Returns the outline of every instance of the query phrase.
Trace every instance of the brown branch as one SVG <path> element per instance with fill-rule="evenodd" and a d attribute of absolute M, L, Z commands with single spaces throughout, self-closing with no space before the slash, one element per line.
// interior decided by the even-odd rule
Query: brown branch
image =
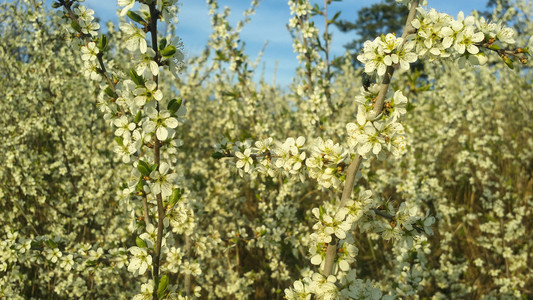
<path fill-rule="evenodd" d="M 526 64 L 527 62 L 528 61 L 523 48 L 518 48 L 513 50 L 507 49 L 501 49 L 493 47 L 494 39 L 490 39 L 488 42 L 484 42 L 476 44 L 475 45 L 479 47 L 482 47 L 495 52 L 503 59 L 510 56 L 518 59 L 522 64 Z"/>
<path fill-rule="evenodd" d="M 346 178 L 339 208 L 342 208 L 350 198 L 352 193 L 356 175 L 362 160 L 361 156 L 357 155 L 353 160 L 346 171 Z M 373 117 L 375 118 L 380 115 L 383 109 L 383 105 L 390 81 L 394 72 L 394 67 L 388 66 L 386 71 L 380 91 L 377 97 L 376 103 L 372 112 Z M 324 268 L 322 274 L 326 277 L 332 274 L 334 264 L 336 257 L 338 240 L 334 235 L 332 238 L 332 242 L 328 244 L 326 255 Z M 402 36 L 405 42 L 407 35 L 413 32 L 414 28 L 411 23 L 416 14 L 416 9 L 419 4 L 419 0 L 413 0 L 411 3 L 411 7 L 408 15 Z"/>
<path fill-rule="evenodd" d="M 388 66 L 384 75 L 382 83 L 372 111 L 369 115 L 369 120 L 373 121 L 379 117 L 382 112 L 384 107 L 384 103 L 387 91 L 391 80 L 394 73 L 395 67 L 393 66 Z M 402 44 L 400 47 L 406 42 L 406 38 L 409 34 L 414 33 L 416 29 L 412 25 L 411 23 L 414 18 L 416 14 L 416 9 L 419 3 L 419 0 L 413 0 L 411 3 L 411 8 L 409 12 L 403 33 L 401 37 L 403 40 Z"/>
<path fill-rule="evenodd" d="M 154 284 L 152 298 L 154 300 L 158 300 L 157 290 L 158 288 L 160 276 L 159 271 L 159 267 L 161 256 L 161 249 L 163 233 L 165 212 L 161 193 L 156 195 L 158 216 L 157 225 L 157 237 L 154 251 L 153 270 L 152 274 L 153 276 Z M 155 58 L 159 65 L 160 54 L 158 50 L 157 35 L 157 22 L 159 15 L 159 11 L 157 11 L 155 2 L 149 5 L 150 17 L 149 27 L 152 41 L 152 48 L 156 54 Z M 161 142 L 158 140 L 157 135 L 154 135 L 154 162 L 159 168 L 160 164 L 160 152 Z M 158 76 L 154 74 L 153 79 L 157 85 L 156 89 L 159 88 L 158 83 Z M 157 103 L 156 109 L 159 113 L 159 103 Z"/>

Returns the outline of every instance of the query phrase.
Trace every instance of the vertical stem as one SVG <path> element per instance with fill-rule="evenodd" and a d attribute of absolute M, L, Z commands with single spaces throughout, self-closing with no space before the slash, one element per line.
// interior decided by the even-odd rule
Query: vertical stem
<path fill-rule="evenodd" d="M 346 178 L 341 200 L 339 207 L 340 208 L 344 207 L 351 195 L 356 175 L 362 160 L 361 156 L 357 155 L 353 160 L 346 171 Z M 382 84 L 372 113 L 373 117 L 377 117 L 383 110 L 383 104 L 394 70 L 394 66 L 388 66 Z M 332 242 L 328 244 L 325 261 L 324 269 L 322 273 L 326 278 L 332 273 L 337 251 L 338 240 L 334 235 L 332 238 Z M 419 0 L 412 0 L 410 9 L 402 36 L 404 39 L 404 43 L 407 35 L 413 32 L 414 29 L 411 23 L 416 14 L 416 9 L 419 4 Z"/>
<path fill-rule="evenodd" d="M 157 238 L 154 252 L 153 269 L 154 284 L 153 297 L 154 300 L 158 300 L 157 293 L 157 289 L 159 282 L 159 265 L 161 248 L 163 232 L 163 222 L 165 213 L 163 206 L 161 193 L 156 195 L 158 213 L 157 232 Z M 160 144 L 156 136 L 155 140 L 154 151 L 154 158 L 155 162 L 159 167 L 160 157 Z"/>
<path fill-rule="evenodd" d="M 350 197 L 354 186 L 355 180 L 356 175 L 362 161 L 362 156 L 357 155 L 352 161 L 346 171 L 346 176 L 345 183 L 342 195 L 340 204 L 339 205 L 339 209 L 343 207 Z M 332 240 L 327 246 L 325 263 L 323 272 L 322 273 L 325 277 L 329 276 L 332 272 L 337 250 L 338 239 L 333 235 Z"/>
<path fill-rule="evenodd" d="M 157 238 L 154 252 L 153 267 L 153 274 L 154 286 L 152 299 L 156 300 L 158 299 L 157 292 L 159 281 L 159 266 L 161 253 L 161 248 L 163 232 L 163 222 L 165 214 L 161 193 L 156 195 L 158 216 L 157 223 Z M 154 59 L 159 65 L 159 55 L 157 37 L 157 22 L 159 15 L 159 11 L 157 11 L 155 1 L 149 5 L 150 15 L 150 24 L 149 22 L 151 36 L 152 48 L 156 54 Z M 154 162 L 159 168 L 160 164 L 160 148 L 161 144 L 156 135 L 154 135 L 155 140 L 154 143 Z M 154 74 L 153 79 L 158 89 L 158 76 Z M 159 103 L 157 103 L 156 108 L 159 113 Z"/>

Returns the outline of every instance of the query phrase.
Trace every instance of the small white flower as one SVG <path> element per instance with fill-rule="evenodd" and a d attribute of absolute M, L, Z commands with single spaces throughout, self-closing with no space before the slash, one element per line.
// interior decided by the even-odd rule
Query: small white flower
<path fill-rule="evenodd" d="M 135 69 L 136 73 L 140 75 L 144 73 L 146 69 L 148 69 L 152 75 L 157 76 L 159 73 L 159 68 L 158 64 L 154 61 L 155 53 L 153 49 L 148 47 L 146 52 L 143 56 L 142 54 L 142 59 L 137 65 Z"/>
<path fill-rule="evenodd" d="M 100 26 L 98 23 L 89 21 L 80 21 L 80 25 L 83 33 L 86 34 L 90 34 L 88 35 L 94 36 L 98 35 L 98 34 L 97 30 L 101 27 Z"/>
<path fill-rule="evenodd" d="M 291 300 L 310 300 L 311 298 L 311 294 L 310 292 L 306 290 L 307 286 L 306 284 L 299 280 L 298 280 L 294 282 L 293 287 L 285 289 L 285 298 Z"/>
<path fill-rule="evenodd" d="M 66 271 L 70 271 L 74 265 L 73 255 L 72 254 L 68 254 L 70 255 L 64 256 L 61 260 L 60 267 L 66 270 Z"/>
<path fill-rule="evenodd" d="M 94 20 L 94 10 L 90 9 L 88 9 L 85 7 L 80 5 L 79 7 L 75 8 L 74 7 L 74 12 L 80 21 L 84 21 L 89 22 L 93 20 Z"/>
<path fill-rule="evenodd" d="M 57 248 L 49 249 L 49 248 L 45 250 L 46 254 L 46 259 L 52 262 L 52 263 L 56 263 L 61 256 L 62 256 L 62 252 Z"/>
<path fill-rule="evenodd" d="M 147 103 L 148 102 L 154 99 L 157 101 L 159 101 L 163 98 L 163 94 L 161 90 L 157 88 L 157 83 L 152 80 L 149 80 L 145 82 L 145 87 L 136 88 L 133 93 L 137 96 L 134 99 L 135 104 L 140 107 Z"/>
<path fill-rule="evenodd" d="M 88 44 L 81 47 L 82 59 L 82 60 L 87 61 L 92 61 L 96 60 L 99 50 L 94 42 L 89 42 Z"/>
<path fill-rule="evenodd" d="M 152 258 L 145 249 L 134 246 L 134 247 L 129 248 L 129 252 L 134 256 L 130 261 L 128 267 L 128 271 L 134 273 L 141 275 L 145 273 L 148 268 L 152 263 Z"/>
<path fill-rule="evenodd" d="M 150 176 L 154 181 L 153 188 L 152 186 L 152 191 L 155 195 L 161 193 L 162 197 L 166 198 L 172 194 L 172 189 L 175 183 L 178 179 L 178 174 L 174 173 L 168 173 L 170 167 L 166 162 L 162 162 L 157 170 L 153 171 Z"/>
<path fill-rule="evenodd" d="M 368 125 L 364 127 L 364 133 L 358 136 L 358 144 L 360 144 L 359 149 L 358 147 L 358 152 L 361 156 L 366 157 L 368 153 L 372 151 L 373 155 L 378 155 L 382 149 L 382 143 L 384 143 L 383 139 L 376 130 L 373 125 Z"/>
<path fill-rule="evenodd" d="M 92 79 L 90 80 L 96 80 L 94 81 L 100 80 L 100 77 L 99 68 L 95 61 L 85 61 L 83 69 L 82 68 L 85 77 Z"/>
<path fill-rule="evenodd" d="M 161 141 L 163 141 L 170 137 L 172 137 L 174 133 L 174 129 L 180 124 L 176 118 L 170 116 L 170 112 L 166 110 L 162 110 L 158 112 L 154 107 L 150 107 L 146 109 L 146 113 L 149 119 L 143 123 L 143 130 L 147 132 L 155 132 L 157 138 Z"/>
<path fill-rule="evenodd" d="M 120 23 L 120 29 L 127 35 L 126 42 L 126 46 L 130 51 L 134 51 L 139 49 L 141 53 L 146 53 L 147 49 L 146 34 L 142 29 L 138 28 L 130 23 Z"/>
<path fill-rule="evenodd" d="M 398 53 L 398 57 L 400 65 L 401 70 L 408 70 L 410 67 L 410 63 L 414 63 L 418 58 L 414 50 L 416 43 L 413 41 L 408 41 L 410 42 L 406 42 L 399 50 Z"/>
<path fill-rule="evenodd" d="M 234 155 L 239 159 L 236 163 L 236 167 L 240 169 L 243 169 L 245 173 L 250 173 L 253 162 L 252 158 L 250 157 L 251 153 L 251 149 L 250 148 L 246 148 L 243 152 L 237 151 Z M 241 176 L 243 175 L 242 173 Z"/>
<path fill-rule="evenodd" d="M 399 119 L 402 116 L 406 114 L 406 108 L 408 100 L 402 93 L 401 90 L 397 90 L 394 95 L 393 99 L 392 100 L 392 104 L 393 110 L 391 114 L 391 119 L 395 120 Z"/>
<path fill-rule="evenodd" d="M 114 120 L 113 124 L 118 128 L 114 131 L 116 136 L 121 136 L 125 139 L 129 139 L 131 135 L 131 131 L 135 130 L 136 124 L 132 122 L 129 122 L 128 118 L 124 115 L 122 115 L 122 116 Z"/>
<path fill-rule="evenodd" d="M 148 300 L 152 299 L 153 290 L 154 284 L 153 285 L 153 280 L 149 279 L 148 282 L 141 285 L 141 293 L 136 295 L 131 299 L 133 300 Z"/>
<path fill-rule="evenodd" d="M 473 44 L 483 41 L 485 35 L 481 32 L 475 32 L 473 26 L 469 26 L 462 31 L 457 34 L 455 45 L 455 50 L 460 54 L 464 54 L 465 50 L 472 54 L 477 54 L 479 51 L 478 47 Z"/>
<path fill-rule="evenodd" d="M 146 242 L 147 247 L 149 248 L 153 248 L 153 244 L 154 245 L 157 238 L 157 230 L 153 224 L 148 224 L 145 229 L 146 229 L 146 232 L 142 233 L 139 237 Z"/>
<path fill-rule="evenodd" d="M 514 38 L 515 32 L 513 28 L 506 27 L 502 27 L 501 29 L 497 31 L 496 38 L 501 42 L 512 45 L 516 43 L 515 39 Z"/>
<path fill-rule="evenodd" d="M 129 139 L 124 139 L 122 145 L 117 145 L 114 150 L 114 152 L 118 154 L 120 156 L 123 163 L 129 163 L 131 160 L 131 155 L 136 152 L 136 148 L 134 143 L 131 143 Z"/>

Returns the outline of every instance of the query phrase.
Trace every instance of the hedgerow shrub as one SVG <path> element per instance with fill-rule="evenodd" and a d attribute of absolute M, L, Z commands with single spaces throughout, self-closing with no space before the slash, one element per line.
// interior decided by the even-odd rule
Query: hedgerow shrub
<path fill-rule="evenodd" d="M 250 60 L 238 35 L 260 4 L 253 0 L 241 23 L 229 24 L 230 8 L 220 9 L 216 1 L 209 1 L 213 32 L 203 54 L 185 60 L 176 22 L 176 0 L 150 1 L 119 0 L 121 25 L 108 24 L 106 34 L 101 34 L 93 12 L 76 1 L 55 1 L 56 12 L 44 8 L 41 2 L 28 0 L 2 5 L 0 55 L 2 106 L 1 187 L 0 296 L 9 299 L 184 299 L 188 298 L 263 299 L 405 299 L 510 299 L 531 297 L 532 201 L 533 138 L 531 134 L 532 92 L 530 56 L 532 3 L 518 0 L 506 13 L 498 5 L 491 21 L 460 13 L 456 18 L 402 0 L 411 9 L 403 36 L 388 34 L 367 42 L 358 58 L 364 70 L 355 70 L 349 56 L 331 58 L 328 28 L 337 18 L 326 7 L 313 6 L 305 0 L 289 0 L 294 49 L 300 65 L 286 91 L 264 80 L 252 81 L 259 63 Z M 325 17 L 326 28 L 317 28 L 312 20 Z M 167 22 L 166 32 L 157 27 L 158 19 Z M 375 79 L 361 84 L 363 72 Z M 417 60 L 416 71 L 409 65 Z"/>

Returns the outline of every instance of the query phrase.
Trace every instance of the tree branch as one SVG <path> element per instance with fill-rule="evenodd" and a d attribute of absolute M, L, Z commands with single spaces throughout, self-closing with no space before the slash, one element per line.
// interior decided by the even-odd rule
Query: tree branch
<path fill-rule="evenodd" d="M 154 300 L 158 299 L 157 291 L 160 277 L 159 270 L 159 266 L 161 255 L 161 247 L 162 243 L 165 212 L 161 192 L 156 197 L 158 215 L 157 226 L 157 237 L 154 251 L 153 268 L 153 276 L 154 284 L 152 298 Z M 154 2 L 149 5 L 150 15 L 150 20 L 149 24 L 152 43 L 152 48 L 156 54 L 155 59 L 158 64 L 159 56 L 157 37 L 157 22 L 159 14 L 156 8 L 156 3 Z M 161 144 L 156 135 L 154 135 L 154 162 L 159 168 L 160 164 L 160 148 Z M 157 88 L 159 88 L 158 83 L 158 76 L 154 74 L 153 79 L 156 84 Z M 156 107 L 156 108 L 159 113 L 159 102 Z"/>
<path fill-rule="evenodd" d="M 340 204 L 339 205 L 339 209 L 343 207 L 350 198 L 352 193 L 356 175 L 362 160 L 361 156 L 357 155 L 352 161 L 346 172 L 346 178 Z M 385 97 L 392 77 L 394 72 L 394 66 L 388 66 L 382 84 L 373 110 L 371 115 L 374 119 L 381 114 Z M 325 261 L 324 269 L 322 273 L 326 278 L 332 273 L 337 251 L 338 240 L 334 235 L 332 238 L 332 242 L 328 244 Z M 411 3 L 411 7 L 407 18 L 402 37 L 404 39 L 403 43 L 405 43 L 405 38 L 415 30 L 411 23 L 416 14 L 416 9 L 419 4 L 419 0 L 413 0 Z"/>
<path fill-rule="evenodd" d="M 376 97 L 376 101 L 373 108 L 372 112 L 368 116 L 369 120 L 373 121 L 379 117 L 383 110 L 386 94 L 388 90 L 389 85 L 395 70 L 395 65 L 387 66 L 383 79 L 378 96 Z M 403 40 L 402 45 L 406 42 L 406 38 L 409 34 L 414 33 L 415 29 L 411 24 L 416 14 L 416 9 L 419 4 L 419 0 L 412 0 L 411 5 L 402 36 L 401 37 Z"/>

